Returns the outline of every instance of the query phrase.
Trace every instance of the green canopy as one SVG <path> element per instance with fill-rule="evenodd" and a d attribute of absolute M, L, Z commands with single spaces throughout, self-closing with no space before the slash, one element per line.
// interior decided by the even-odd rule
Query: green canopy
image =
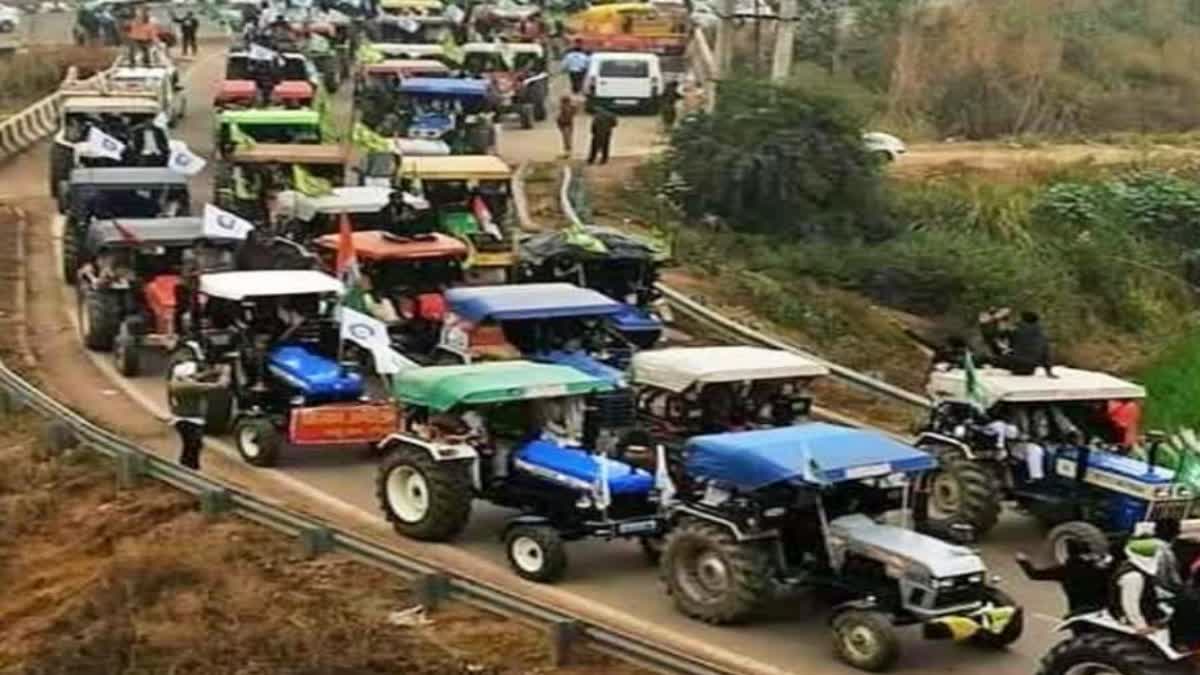
<path fill-rule="evenodd" d="M 534 363 L 525 361 L 506 361 L 456 366 L 438 366 L 407 370 L 393 378 L 392 387 L 394 396 L 403 403 L 445 411 L 459 404 L 475 405 L 574 395 L 581 395 L 612 390 L 612 384 L 567 366 Z"/>
<path fill-rule="evenodd" d="M 266 125 L 296 125 L 317 126 L 320 121 L 319 113 L 310 109 L 282 109 L 260 108 L 258 109 L 230 110 L 222 111 L 219 115 L 219 121 L 223 124 L 235 123 L 242 127 L 249 127 L 257 124 Z"/>

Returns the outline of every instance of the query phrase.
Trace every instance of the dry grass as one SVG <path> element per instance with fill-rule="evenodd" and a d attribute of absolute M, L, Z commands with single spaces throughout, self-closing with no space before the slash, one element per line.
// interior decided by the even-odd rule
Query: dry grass
<path fill-rule="evenodd" d="M 70 675 L 113 674 L 364 675 L 375 673 L 418 675 L 553 673 L 632 675 L 641 671 L 586 652 L 578 666 L 550 669 L 541 632 L 455 603 L 432 615 L 427 627 L 406 627 L 390 624 L 388 614 L 414 605 L 406 586 L 395 577 L 335 555 L 306 561 L 289 539 L 234 518 L 213 523 L 203 519 L 190 498 L 155 484 L 133 491 L 116 491 L 109 468 L 85 450 L 57 454 L 41 450 L 19 429 L 0 433 L 0 525 L 0 627 L 0 675 Z"/>
<path fill-rule="evenodd" d="M 76 66 L 82 78 L 109 67 L 115 57 L 115 50 L 106 48 L 57 46 L 53 48 L 45 47 L 33 47 L 29 52 L 17 54 L 0 62 L 0 109 L 11 114 L 40 98 L 50 94 L 57 89 L 70 66 Z"/>

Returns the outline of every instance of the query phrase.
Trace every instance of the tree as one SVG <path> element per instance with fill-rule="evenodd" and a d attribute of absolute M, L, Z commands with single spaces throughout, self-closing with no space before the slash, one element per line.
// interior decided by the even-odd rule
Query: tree
<path fill-rule="evenodd" d="M 862 120 L 838 97 L 755 80 L 731 80 L 720 83 L 715 111 L 691 114 L 674 129 L 667 158 L 671 170 L 681 176 L 686 186 L 681 202 L 690 219 L 716 214 L 736 229 L 796 236 L 847 239 L 876 239 L 889 234 L 877 160 L 864 151 L 861 138 Z"/>

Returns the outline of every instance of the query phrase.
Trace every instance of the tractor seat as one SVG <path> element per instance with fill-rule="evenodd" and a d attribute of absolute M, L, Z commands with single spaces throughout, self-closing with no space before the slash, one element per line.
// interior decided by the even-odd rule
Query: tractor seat
<path fill-rule="evenodd" d="M 552 441 L 544 440 L 535 440 L 523 446 L 514 454 L 514 465 L 521 471 L 579 490 L 585 490 L 596 484 L 600 475 L 601 461 L 607 461 L 608 486 L 611 495 L 645 495 L 654 487 L 654 479 L 650 473 L 613 459 L 604 459 L 580 449 L 563 447 Z"/>

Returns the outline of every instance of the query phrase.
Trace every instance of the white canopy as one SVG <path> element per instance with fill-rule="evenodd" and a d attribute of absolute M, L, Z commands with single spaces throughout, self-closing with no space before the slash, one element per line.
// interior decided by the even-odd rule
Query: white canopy
<path fill-rule="evenodd" d="M 353 186 L 333 188 L 332 194 L 317 197 L 311 197 L 296 191 L 282 191 L 277 196 L 276 209 L 283 218 L 293 217 L 307 222 L 318 214 L 363 213 L 377 213 L 387 206 L 392 189 L 384 186 Z"/>
<path fill-rule="evenodd" d="M 322 272 L 310 270 L 262 270 L 260 271 L 242 271 L 207 274 L 202 275 L 200 281 L 200 292 L 206 295 L 231 300 L 241 300 L 251 297 L 284 296 L 314 294 L 341 293 L 344 287 L 339 280 Z"/>
<path fill-rule="evenodd" d="M 981 367 L 976 372 L 984 405 L 988 407 L 999 402 L 1015 402 L 1024 403 L 1039 402 L 1138 399 L 1145 398 L 1145 388 L 1105 373 L 1060 367 L 1054 367 L 1055 378 L 1048 377 L 1040 369 L 1035 375 L 1014 375 L 1007 370 Z M 926 391 L 936 400 L 967 401 L 966 372 L 961 368 L 932 373 Z"/>
<path fill-rule="evenodd" d="M 827 367 L 818 362 L 787 351 L 749 346 L 720 346 L 716 347 L 683 347 L 639 352 L 632 359 L 632 379 L 636 384 L 652 386 L 680 393 L 696 383 L 707 383 L 820 377 L 829 374 Z"/>

